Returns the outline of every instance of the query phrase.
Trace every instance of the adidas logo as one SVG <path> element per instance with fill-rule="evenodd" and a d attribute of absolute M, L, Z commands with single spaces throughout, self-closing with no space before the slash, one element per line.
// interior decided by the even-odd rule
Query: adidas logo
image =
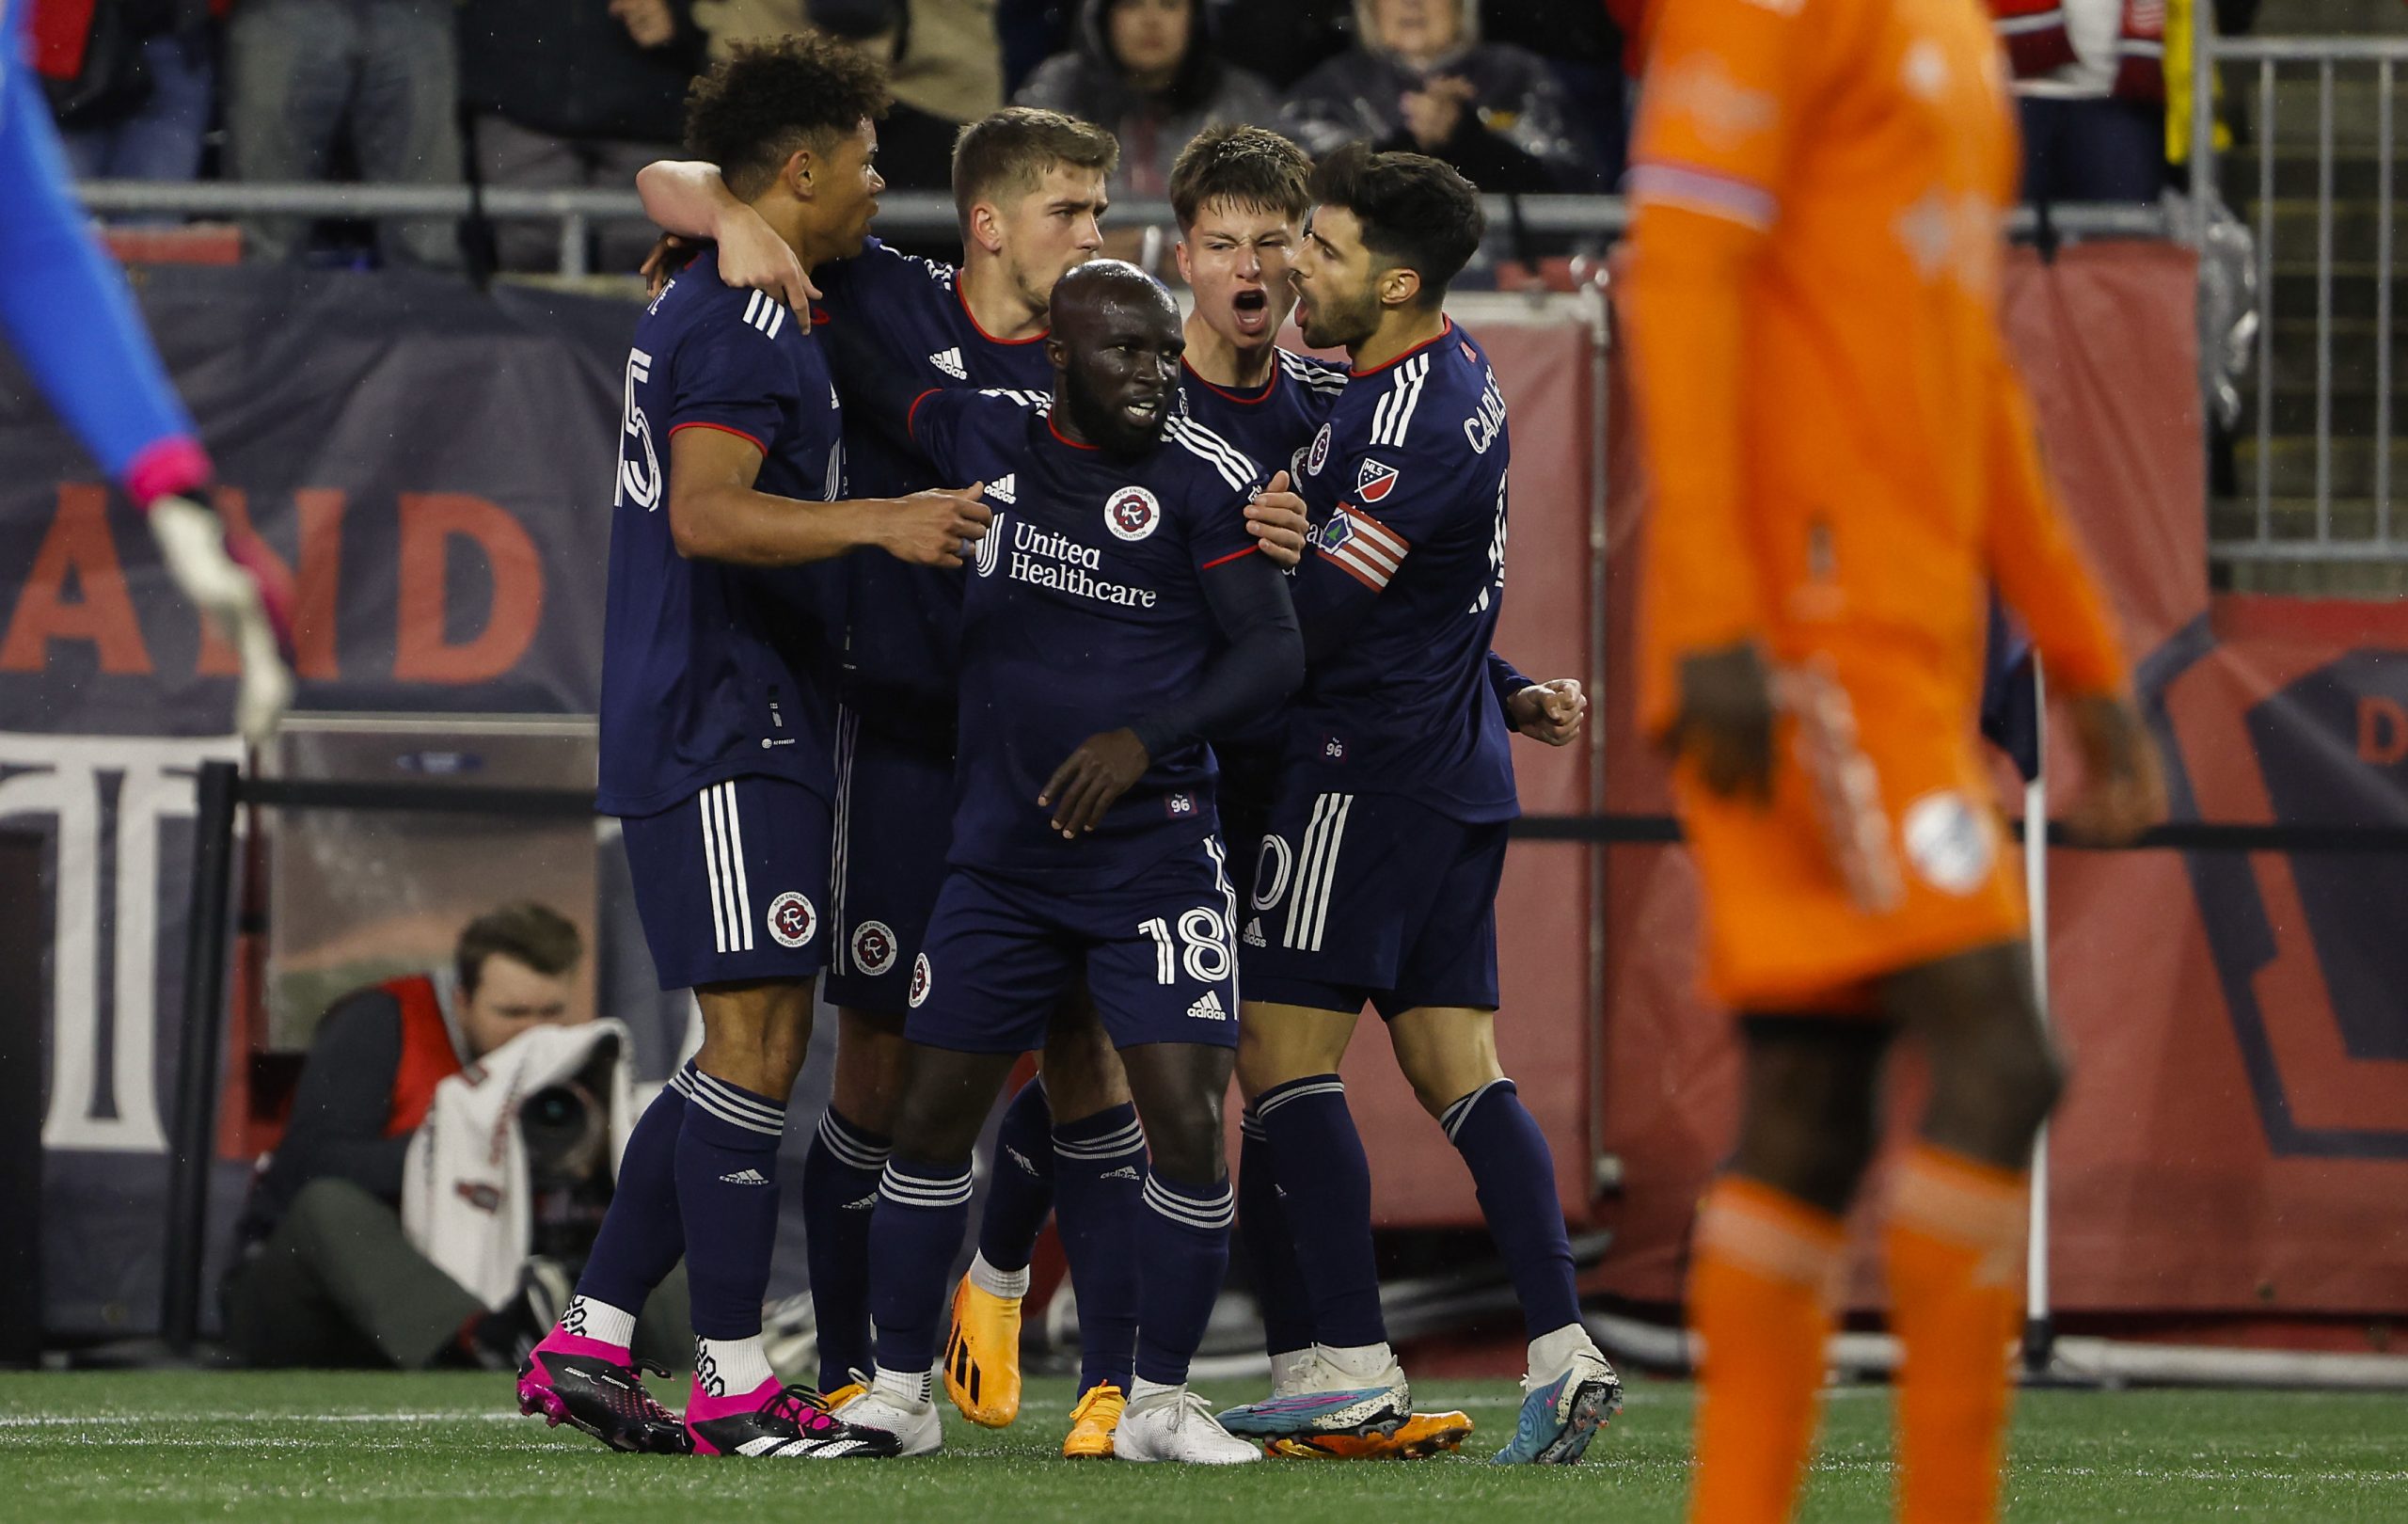
<path fill-rule="evenodd" d="M 1247 945 L 1261 947 L 1266 946 L 1266 940 L 1259 917 L 1250 918 L 1242 934 L 1242 940 Z"/>
<path fill-rule="evenodd" d="M 1104 1180 L 1126 1180 L 1133 1182 L 1141 1178 L 1135 1166 L 1124 1166 L 1107 1172 L 1098 1178 Z"/>
<path fill-rule="evenodd" d="M 966 380 L 967 374 L 959 348 L 954 347 L 930 354 L 927 357 L 930 364 L 940 372 L 958 380 Z"/>
<path fill-rule="evenodd" d="M 721 1182 L 742 1185 L 769 1185 L 769 1180 L 756 1169 L 747 1168 L 740 1171 L 723 1175 L 719 1178 Z"/>
<path fill-rule="evenodd" d="M 1007 473 L 986 485 L 985 496 L 997 502 L 1008 505 L 1016 504 L 1016 489 L 1015 473 Z"/>
<path fill-rule="evenodd" d="M 1228 1019 L 1227 1010 L 1218 998 L 1217 992 L 1208 990 L 1205 994 L 1188 1008 L 1187 1014 L 1192 1018 L 1203 1020 L 1225 1021 Z"/>
<path fill-rule="evenodd" d="M 1033 1178 L 1040 1173 L 1031 1160 L 1018 1150 L 1006 1145 L 1005 1151 L 1018 1167 Z"/>
<path fill-rule="evenodd" d="M 874 1210 L 879 1200 L 879 1194 L 874 1191 L 860 1199 L 846 1203 L 842 1210 L 851 1212 Z"/>

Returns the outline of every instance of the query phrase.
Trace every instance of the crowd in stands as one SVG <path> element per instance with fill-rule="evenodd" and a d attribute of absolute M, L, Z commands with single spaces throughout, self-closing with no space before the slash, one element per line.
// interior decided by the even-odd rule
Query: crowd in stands
<path fill-rule="evenodd" d="M 816 26 L 891 63 L 896 104 L 880 128 L 880 170 L 896 189 L 943 189 L 955 132 L 1008 101 L 1054 107 L 1109 126 L 1123 144 L 1115 198 L 1160 199 L 1179 147 L 1206 125 L 1246 120 L 1275 127 L 1317 155 L 1354 139 L 1447 158 L 1488 191 L 1526 193 L 1611 191 L 1620 180 L 1651 0 L 31 0 L 32 46 L 80 178 L 546 186 L 628 187 L 642 162 L 676 152 L 687 80 L 739 41 Z M 2031 194 L 2053 199 L 2154 199 L 2167 173 L 2162 82 L 2156 70 L 2166 15 L 2191 0 L 1990 0 L 2018 76 Z M 375 252 L 385 262 L 457 265 L 463 246 L 452 218 L 386 221 Z M 560 245 L 549 224 L 502 222 L 481 258 L 509 269 L 550 268 Z M 265 216 L 244 223 L 246 251 L 264 261 L 314 258 L 307 219 Z M 598 228 L 595 268 L 629 270 L 651 241 L 646 227 Z"/>

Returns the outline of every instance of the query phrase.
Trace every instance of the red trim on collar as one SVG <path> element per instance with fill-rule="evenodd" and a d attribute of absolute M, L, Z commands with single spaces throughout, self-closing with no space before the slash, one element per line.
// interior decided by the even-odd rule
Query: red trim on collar
<path fill-rule="evenodd" d="M 969 306 L 963 285 L 967 270 L 958 271 L 954 289 L 964 316 L 980 338 L 990 343 L 1006 346 L 1020 346 L 1038 342 L 1050 336 L 1050 328 L 1024 339 L 1013 340 L 1001 339 L 989 333 L 979 322 Z"/>
<path fill-rule="evenodd" d="M 1242 405 L 1258 405 L 1268 401 L 1275 389 L 1284 373 L 1275 356 L 1271 376 L 1258 391 L 1248 394 L 1228 389 L 1204 378 L 1183 357 L 1180 361 L 1182 370 L 1199 384 L 1219 395 Z"/>
<path fill-rule="evenodd" d="M 1446 317 L 1441 332 L 1403 352 L 1379 366 L 1367 370 L 1350 369 L 1349 375 L 1357 378 L 1374 374 L 1390 368 L 1453 335 L 1456 330 L 1450 317 Z"/>
<path fill-rule="evenodd" d="M 1056 440 L 1074 449 L 1089 451 L 1100 451 L 1100 446 L 1081 442 L 1069 439 L 1059 431 L 1053 414 L 1049 409 L 1046 420 L 1048 430 Z"/>

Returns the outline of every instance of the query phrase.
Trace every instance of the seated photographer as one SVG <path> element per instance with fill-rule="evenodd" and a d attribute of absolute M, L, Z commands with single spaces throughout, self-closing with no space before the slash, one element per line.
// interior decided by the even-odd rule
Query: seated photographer
<path fill-rule="evenodd" d="M 303 1069 L 284 1138 L 257 1180 L 241 1226 L 242 1249 L 222 1288 L 227 1346 L 250 1366 L 513 1367 L 557 1317 L 610 1196 L 607 1118 L 585 1115 L 608 1085 L 592 1073 L 531 1093 L 518 1113 L 529 1161 L 531 1238 L 515 1291 L 491 1307 L 435 1262 L 405 1232 L 401 1209 L 406 1158 L 443 1082 L 536 1028 L 578 1026 L 569 1000 L 583 945 L 577 928 L 552 909 L 528 901 L 487 912 L 462 930 L 452 967 L 389 980 L 344 995 L 324 1016 Z M 652 1354 L 682 1361 L 686 1336 L 682 1272 L 666 1283 L 643 1320 Z M 617 1060 L 616 1044 L 595 1045 L 600 1074 Z"/>

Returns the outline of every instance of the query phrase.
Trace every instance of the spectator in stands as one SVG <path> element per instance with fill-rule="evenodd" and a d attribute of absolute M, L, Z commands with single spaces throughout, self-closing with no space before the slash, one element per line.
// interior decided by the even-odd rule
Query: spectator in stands
<path fill-rule="evenodd" d="M 1213 52 L 1204 0 L 1087 0 L 1082 14 L 1079 49 L 1058 55 L 1038 69 L 1015 99 L 1017 104 L 1053 109 L 1107 127 L 1119 138 L 1120 157 L 1108 187 L 1116 199 L 1166 198 L 1170 167 L 1181 149 L 1198 133 L 1213 125 L 1273 122 L 1278 104 L 1259 77 L 1226 64 Z"/>
<path fill-rule="evenodd" d="M 491 1310 L 408 1242 L 400 1216 L 404 1158 L 442 1081 L 539 1024 L 576 1024 L 569 993 L 583 950 L 577 928 L 547 906 L 520 902 L 471 921 L 458 939 L 452 967 L 371 986 L 339 1000 L 323 1018 L 301 1075 L 284 1137 L 256 1183 L 243 1220 L 241 1255 L 222 1288 L 228 1345 L 246 1363 L 261 1366 L 508 1367 L 550 1326 L 571 1285 L 563 1267 L 531 1259 L 518 1297 Z M 673 1304 L 645 1326 L 681 1324 Z M 673 1336 L 659 1353 L 682 1355 Z"/>
<path fill-rule="evenodd" d="M 879 170 L 890 187 L 898 190 L 949 190 L 953 144 L 961 126 L 1000 107 L 1005 100 L 992 0 L 694 0 L 694 14 L 710 37 L 710 57 L 716 62 L 737 41 L 774 39 L 813 26 L 876 56 L 888 67 L 894 103 L 879 124 Z"/>
<path fill-rule="evenodd" d="M 2153 0 L 1990 0 L 2015 78 L 2021 124 L 2024 194 L 2032 201 L 2156 201 L 2166 181 L 2162 5 Z"/>
<path fill-rule="evenodd" d="M 236 0 L 227 38 L 227 172 L 230 179 L 252 182 L 320 182 L 330 178 L 338 141 L 349 142 L 362 181 L 387 184 L 457 185 L 462 174 L 453 4 L 449 0 Z M 377 244 L 385 261 L 449 268 L 460 262 L 454 218 L 380 220 Z M 245 240 L 261 258 L 294 262 L 308 252 L 307 218 L 272 215 L 245 221 Z"/>
<path fill-rule="evenodd" d="M 1572 124 L 1560 87 L 1544 60 L 1524 49 L 1480 40 L 1475 0 L 1356 0 L 1358 45 L 1315 70 L 1295 87 L 1281 126 L 1318 158 L 1348 141 L 1366 140 L 1382 150 L 1411 150 L 1445 159 L 1487 192 L 1594 191 L 1599 186 L 1593 151 Z"/>
<path fill-rule="evenodd" d="M 214 68 L 211 0 L 124 0 L 113 5 L 96 5 L 93 0 L 38 0 L 29 8 L 32 62 L 42 75 L 71 167 L 79 180 L 190 181 L 198 177 L 214 103 Z"/>
<path fill-rule="evenodd" d="M 470 146 L 481 181 L 487 187 L 631 187 L 637 170 L 656 158 L 671 156 L 681 138 L 685 90 L 702 59 L 704 36 L 693 23 L 691 0 L 482 0 L 460 10 L 461 95 L 471 112 Z M 556 268 L 561 246 L 553 224 L 503 219 L 496 224 L 496 250 L 501 269 L 522 270 Z M 655 231 L 641 216 L 598 227 L 596 268 L 632 273 L 650 247 Z"/>
<path fill-rule="evenodd" d="M 1284 91 L 1323 63 L 1344 52 L 1354 43 L 1355 8 L 1354 0 L 1212 0 L 1214 33 L 1222 57 L 1257 71 L 1276 89 Z"/>

